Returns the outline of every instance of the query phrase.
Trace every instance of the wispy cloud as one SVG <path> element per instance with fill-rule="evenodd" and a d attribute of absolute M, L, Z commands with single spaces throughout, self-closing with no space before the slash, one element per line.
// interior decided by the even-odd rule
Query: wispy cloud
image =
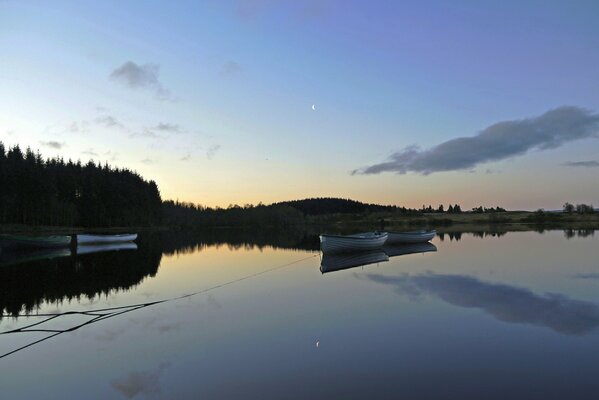
<path fill-rule="evenodd" d="M 146 64 L 140 65 L 132 61 L 128 61 L 111 72 L 110 77 L 111 79 L 124 85 L 132 89 L 150 89 L 155 91 L 159 98 L 164 99 L 170 99 L 170 92 L 164 88 L 162 84 L 159 80 L 160 66 L 157 64 Z"/>
<path fill-rule="evenodd" d="M 187 153 L 189 154 L 187 154 L 180 158 L 180 161 L 189 161 L 191 158 L 191 154 Z"/>
<path fill-rule="evenodd" d="M 571 167 L 577 167 L 590 168 L 599 167 L 599 162 L 594 160 L 590 160 L 586 161 L 575 161 L 565 162 L 563 165 Z"/>
<path fill-rule="evenodd" d="M 150 164 L 152 164 L 156 161 L 149 158 L 144 158 L 146 159 L 141 160 L 141 163 L 149 165 Z"/>
<path fill-rule="evenodd" d="M 103 115 L 105 116 L 96 117 L 95 122 L 108 128 L 113 128 L 126 129 L 123 123 L 120 122 L 116 117 L 109 115 Z"/>
<path fill-rule="evenodd" d="M 161 393 L 160 379 L 164 372 L 169 367 L 169 363 L 161 363 L 156 369 L 145 371 L 133 371 L 123 378 L 113 380 L 111 383 L 113 388 L 115 389 L 127 398 L 133 398 L 140 394 L 142 394 L 147 397 L 155 396 Z"/>
<path fill-rule="evenodd" d="M 105 151 L 104 156 L 108 157 L 109 162 L 110 161 L 114 161 L 118 160 L 118 158 L 119 154 L 110 150 L 106 152 Z"/>
<path fill-rule="evenodd" d="M 594 303 L 572 299 L 562 294 L 548 293 L 542 295 L 536 294 L 528 289 L 504 284 L 488 283 L 473 277 L 462 275 L 448 275 L 429 273 L 413 275 L 405 274 L 394 277 L 372 274 L 367 277 L 376 282 L 392 286 L 398 293 L 407 295 L 413 298 L 423 295 L 433 295 L 450 304 L 461 307 L 479 309 L 499 320 L 512 323 L 523 323 L 546 327 L 563 334 L 580 335 L 585 334 L 599 327 L 599 306 Z"/>
<path fill-rule="evenodd" d="M 74 121 L 67 127 L 67 131 L 73 133 L 81 133 L 88 132 L 89 130 L 89 122 L 85 120 L 81 120 L 83 121 Z"/>
<path fill-rule="evenodd" d="M 221 75 L 226 76 L 230 76 L 239 74 L 242 70 L 242 68 L 240 64 L 234 61 L 231 60 L 222 65 L 221 70 Z"/>
<path fill-rule="evenodd" d="M 40 143 L 44 146 L 49 147 L 55 149 L 61 149 L 67 145 L 63 142 L 53 141 L 40 141 Z"/>
<path fill-rule="evenodd" d="M 215 144 L 217 145 L 214 145 L 210 146 L 206 152 L 206 156 L 208 159 L 212 159 L 221 148 L 221 145 Z"/>
<path fill-rule="evenodd" d="M 578 273 L 580 274 L 575 274 L 571 277 L 578 279 L 586 279 L 590 280 L 599 279 L 599 273 Z"/>
<path fill-rule="evenodd" d="M 174 133 L 182 133 L 183 131 L 179 124 L 171 123 L 166 123 L 160 122 L 155 126 L 151 129 L 156 130 L 161 132 Z"/>
<path fill-rule="evenodd" d="M 524 154 L 531 150 L 545 150 L 557 148 L 571 141 L 588 138 L 597 138 L 599 131 L 599 114 L 578 107 L 564 106 L 549 111 L 537 117 L 517 120 L 499 122 L 486 128 L 474 136 L 457 138 L 449 140 L 429 149 L 423 150 L 415 146 L 410 146 L 391 155 L 388 160 L 352 171 L 352 175 L 357 174 L 376 174 L 389 171 L 400 173 L 414 172 L 426 175 L 436 172 L 444 171 L 467 170 L 485 162 L 496 161 Z"/>
<path fill-rule="evenodd" d="M 98 156 L 98 155 L 93 148 L 88 148 L 82 152 L 82 154 L 90 156 Z"/>

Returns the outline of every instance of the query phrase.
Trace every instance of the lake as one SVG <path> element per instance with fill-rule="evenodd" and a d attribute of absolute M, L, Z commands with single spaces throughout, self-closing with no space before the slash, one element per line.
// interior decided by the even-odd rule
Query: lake
<path fill-rule="evenodd" d="M 0 305 L 3 309 L 0 332 L 0 351 L 0 386 L 3 399 L 125 398 L 319 398 L 500 399 L 599 398 L 599 236 L 592 231 L 556 231 L 491 234 L 456 233 L 436 237 L 429 246 L 403 247 L 354 256 L 321 257 L 316 236 L 308 234 L 287 238 L 269 234 L 224 232 L 207 235 L 141 234 L 136 246 L 117 250 L 87 249 L 74 256 L 70 252 L 2 254 L 0 272 Z"/>

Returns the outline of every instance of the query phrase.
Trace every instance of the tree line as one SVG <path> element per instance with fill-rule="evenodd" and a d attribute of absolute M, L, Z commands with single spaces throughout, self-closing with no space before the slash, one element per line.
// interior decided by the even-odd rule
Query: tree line
<path fill-rule="evenodd" d="M 579 204 L 575 205 L 568 202 L 566 202 L 563 206 L 563 212 L 569 214 L 577 213 L 580 214 L 588 214 L 595 213 L 596 211 L 592 204 L 591 205 L 583 204 Z"/>
<path fill-rule="evenodd" d="M 66 161 L 60 158 L 43 159 L 39 152 L 35 153 L 28 147 L 24 153 L 18 145 L 6 150 L 4 144 L 0 141 L 0 223 L 14 224 L 95 227 L 157 225 L 161 223 L 162 215 L 162 202 L 158 188 L 154 181 L 146 181 L 138 174 L 129 170 L 98 164 L 90 161 L 84 165 L 80 162 Z"/>
<path fill-rule="evenodd" d="M 268 205 L 261 204 L 231 205 L 226 208 L 211 208 L 192 203 L 169 200 L 163 202 L 155 181 L 147 181 L 133 171 L 97 164 L 92 161 L 86 163 L 58 158 L 43 159 L 39 152 L 35 153 L 28 147 L 24 153 L 17 145 L 8 150 L 0 143 L 0 224 L 99 227 L 161 226 L 182 227 L 229 227 L 252 226 L 277 227 L 299 226 L 306 223 L 317 222 L 332 214 L 348 214 L 391 213 L 404 216 L 421 216 L 427 213 L 459 214 L 463 212 L 460 204 L 450 204 L 446 210 L 442 204 L 436 208 L 423 206 L 419 209 L 359 202 L 351 199 L 325 197 L 281 202 Z M 506 211 L 499 207 L 486 208 L 481 206 L 473 208 L 471 212 L 480 213 Z M 574 210 L 582 209 L 580 204 Z"/>

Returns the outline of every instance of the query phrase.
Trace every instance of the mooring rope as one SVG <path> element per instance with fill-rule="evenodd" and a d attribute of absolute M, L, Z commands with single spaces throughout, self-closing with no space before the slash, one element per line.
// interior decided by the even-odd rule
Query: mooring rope
<path fill-rule="evenodd" d="M 3 314 L 3 317 L 48 317 L 40 321 L 30 324 L 23 327 L 1 332 L 0 335 L 37 332 L 52 333 L 51 335 L 25 345 L 16 349 L 0 355 L 1 359 L 20 351 L 64 333 L 74 331 L 83 327 L 102 320 L 120 315 L 143 308 L 159 304 L 183 299 L 198 295 L 242 281 L 272 272 L 313 258 L 319 256 L 319 253 L 277 266 L 255 273 L 185 295 L 149 302 L 130 305 L 79 311 L 70 311 L 55 313 L 29 314 L 19 314 L 17 315 Z M 78 325 L 65 329 L 60 330 L 44 329 L 31 329 L 49 321 L 67 315 L 80 315 L 93 316 L 93 318 Z"/>

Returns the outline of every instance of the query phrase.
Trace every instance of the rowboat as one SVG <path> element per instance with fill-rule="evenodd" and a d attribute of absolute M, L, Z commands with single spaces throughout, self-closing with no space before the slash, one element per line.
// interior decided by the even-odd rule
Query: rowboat
<path fill-rule="evenodd" d="M 354 253 L 336 254 L 324 253 L 319 270 L 324 274 L 325 273 L 367 265 L 382 262 L 387 262 L 389 258 L 386 253 L 379 249 L 380 250 L 371 250 Z"/>
<path fill-rule="evenodd" d="M 384 245 L 383 250 L 389 257 L 393 257 L 411 254 L 431 252 L 436 252 L 437 250 L 436 246 L 431 243 L 427 242 L 425 243 L 401 244 L 392 245 L 386 244 Z"/>
<path fill-rule="evenodd" d="M 6 234 L 4 235 L 0 235 L 0 247 L 15 248 L 50 248 L 69 247 L 71 240 L 71 236 L 32 236 L 10 235 Z"/>
<path fill-rule="evenodd" d="M 131 242 L 137 240 L 137 234 L 118 234 L 114 235 L 82 234 L 77 234 L 77 244 L 91 244 L 112 243 Z"/>
<path fill-rule="evenodd" d="M 388 234 L 384 232 L 369 232 L 343 236 L 344 235 L 338 235 L 320 234 L 320 246 L 323 253 L 337 253 L 361 251 L 368 250 L 379 249 L 384 245 L 387 240 Z"/>
<path fill-rule="evenodd" d="M 429 231 L 422 230 L 418 231 L 404 232 L 388 232 L 388 237 L 387 244 L 413 243 L 424 243 L 429 241 L 434 238 L 436 234 L 436 230 Z"/>

